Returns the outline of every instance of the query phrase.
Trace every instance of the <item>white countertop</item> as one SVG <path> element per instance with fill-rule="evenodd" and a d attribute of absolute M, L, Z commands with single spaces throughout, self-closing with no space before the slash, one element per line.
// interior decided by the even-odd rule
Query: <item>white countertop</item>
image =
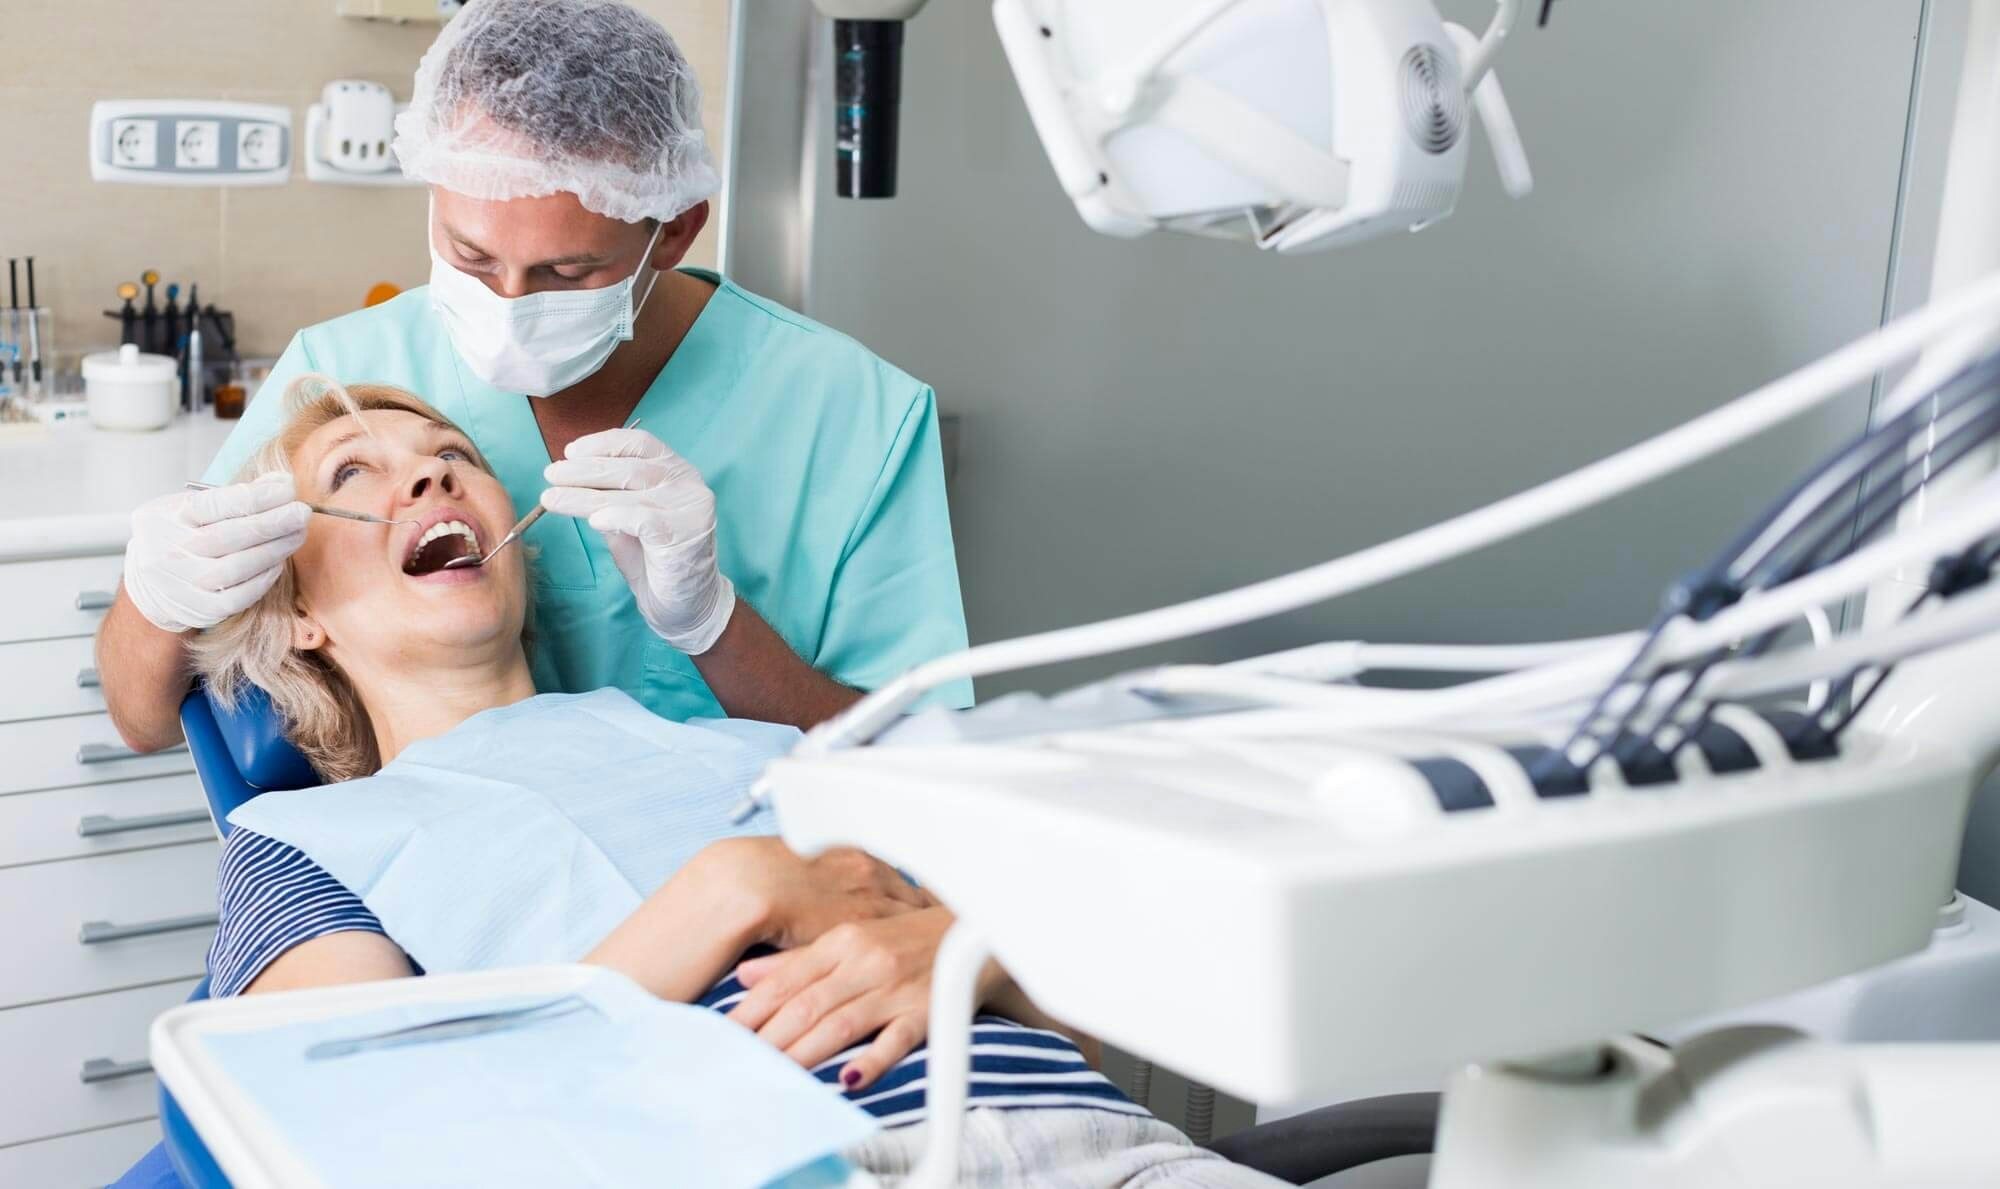
<path fill-rule="evenodd" d="M 185 481 L 199 478 L 237 421 L 218 420 L 205 412 L 183 415 L 162 431 L 133 433 L 70 427 L 0 432 L 0 562 L 48 557 L 121 551 L 128 536 L 131 510 L 149 498 L 180 489 Z"/>

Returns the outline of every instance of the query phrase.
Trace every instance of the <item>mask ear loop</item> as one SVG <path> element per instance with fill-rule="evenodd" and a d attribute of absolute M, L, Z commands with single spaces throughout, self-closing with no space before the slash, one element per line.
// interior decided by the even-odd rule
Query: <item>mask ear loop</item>
<path fill-rule="evenodd" d="M 633 308 L 632 318 L 635 326 L 640 312 L 665 269 L 654 269 L 645 291 Z M 664 228 L 664 222 L 659 220 L 638 268 L 646 268 L 659 237 Z M 638 273 L 635 269 L 634 280 Z"/>

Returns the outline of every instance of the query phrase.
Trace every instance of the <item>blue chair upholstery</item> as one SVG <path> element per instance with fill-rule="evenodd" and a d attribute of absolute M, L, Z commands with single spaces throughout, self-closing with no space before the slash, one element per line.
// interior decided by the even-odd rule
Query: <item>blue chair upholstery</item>
<path fill-rule="evenodd" d="M 225 710 L 216 703 L 205 685 L 199 685 L 184 698 L 180 713 L 184 733 L 218 833 L 228 836 L 227 814 L 261 792 L 308 787 L 322 783 L 307 761 L 284 737 L 281 721 L 263 690 L 252 687 L 239 696 L 235 710 Z"/>
<path fill-rule="evenodd" d="M 183 700 L 179 716 L 216 830 L 226 837 L 231 828 L 227 817 L 235 808 L 263 792 L 308 787 L 322 783 L 308 762 L 284 737 L 281 721 L 265 692 L 253 687 L 243 694 L 234 710 L 225 710 L 214 701 L 205 685 L 198 685 Z M 228 1181 L 164 1084 L 158 1091 L 164 1139 L 118 1181 L 115 1189 L 228 1189 Z M 191 1002 L 209 997 L 209 984 L 205 977 L 190 997 Z"/>

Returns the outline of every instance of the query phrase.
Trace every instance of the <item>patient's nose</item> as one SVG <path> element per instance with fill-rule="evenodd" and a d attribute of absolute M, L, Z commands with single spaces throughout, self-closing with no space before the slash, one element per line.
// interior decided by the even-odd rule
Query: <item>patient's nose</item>
<path fill-rule="evenodd" d="M 428 457 L 418 463 L 407 497 L 413 502 L 427 495 L 458 496 L 462 494 L 461 483 L 448 462 L 442 458 Z"/>

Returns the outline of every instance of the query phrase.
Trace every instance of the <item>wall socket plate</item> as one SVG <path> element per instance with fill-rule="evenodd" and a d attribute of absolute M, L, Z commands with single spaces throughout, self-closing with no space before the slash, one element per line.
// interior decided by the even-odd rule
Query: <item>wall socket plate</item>
<path fill-rule="evenodd" d="M 175 186 L 254 186 L 283 184 L 290 178 L 292 153 L 292 118 L 289 108 L 272 105 L 185 99 L 107 100 L 93 104 L 89 134 L 90 172 L 94 181 Z"/>

